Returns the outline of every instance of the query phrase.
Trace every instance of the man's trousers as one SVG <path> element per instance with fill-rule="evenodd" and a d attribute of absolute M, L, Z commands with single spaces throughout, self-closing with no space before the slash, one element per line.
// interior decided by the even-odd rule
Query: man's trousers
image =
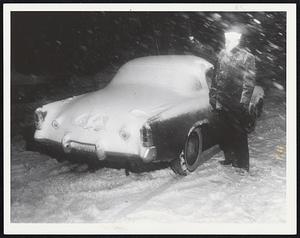
<path fill-rule="evenodd" d="M 242 125 L 240 117 L 235 113 L 228 111 L 220 110 L 216 112 L 215 119 L 213 123 L 214 133 L 217 139 L 217 141 L 221 149 L 224 153 L 225 159 L 226 162 L 231 163 L 235 167 L 243 168 L 249 172 L 249 156 L 248 139 L 248 135 Z"/>

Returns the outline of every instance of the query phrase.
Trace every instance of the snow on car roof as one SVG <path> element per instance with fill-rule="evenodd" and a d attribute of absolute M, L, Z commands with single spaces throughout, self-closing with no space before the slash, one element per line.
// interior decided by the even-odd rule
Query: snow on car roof
<path fill-rule="evenodd" d="M 111 84 L 111 86 L 129 84 L 136 84 L 146 86 L 156 86 L 178 92 L 179 93 L 186 93 L 206 86 L 205 77 L 205 71 L 212 66 L 209 62 L 199 57 L 188 55 L 165 55 L 163 56 L 151 56 L 139 58 L 130 61 L 121 67 Z"/>
<path fill-rule="evenodd" d="M 213 65 L 204 59 L 196 56 L 190 55 L 160 55 L 158 56 L 148 56 L 134 59 L 125 64 L 123 67 L 167 67 L 167 68 L 186 67 L 190 68 L 191 67 L 198 67 L 201 65 L 203 65 L 205 69 L 210 67 Z"/>

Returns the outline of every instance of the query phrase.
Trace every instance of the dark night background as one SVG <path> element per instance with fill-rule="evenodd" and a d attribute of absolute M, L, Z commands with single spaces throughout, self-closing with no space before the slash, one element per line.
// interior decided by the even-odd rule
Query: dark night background
<path fill-rule="evenodd" d="M 266 91 L 275 85 L 285 87 L 286 51 L 286 12 L 159 12 L 13 12 L 11 17 L 12 61 L 12 111 L 13 133 L 17 131 L 17 124 L 21 128 L 31 123 L 34 109 L 43 104 L 103 87 L 121 65 L 131 59 L 143 56 L 166 54 L 194 54 L 205 58 L 213 62 L 223 43 L 223 32 L 232 25 L 243 24 L 248 30 L 244 44 L 257 58 L 257 81 Z M 191 34 L 201 43 L 197 48 L 192 45 L 188 39 Z M 31 115 L 27 117 L 23 115 Z"/>

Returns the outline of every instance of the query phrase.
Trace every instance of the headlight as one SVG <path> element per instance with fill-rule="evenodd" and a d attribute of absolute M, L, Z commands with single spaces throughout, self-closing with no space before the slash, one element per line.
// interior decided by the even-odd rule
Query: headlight
<path fill-rule="evenodd" d="M 34 119 L 34 123 L 37 130 L 40 130 L 43 122 L 44 122 L 45 118 L 47 114 L 47 112 L 42 110 L 42 108 L 39 108 L 35 110 Z"/>
<path fill-rule="evenodd" d="M 58 124 L 57 120 L 53 120 L 52 123 L 52 127 L 56 129 L 60 128 L 59 127 L 59 122 Z"/>

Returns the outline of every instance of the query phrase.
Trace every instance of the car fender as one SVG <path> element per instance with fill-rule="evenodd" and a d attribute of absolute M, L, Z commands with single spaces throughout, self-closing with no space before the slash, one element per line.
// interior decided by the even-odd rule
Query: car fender
<path fill-rule="evenodd" d="M 193 130 L 194 130 L 198 127 L 202 128 L 200 127 L 204 125 L 204 124 L 208 124 L 209 123 L 208 119 L 204 118 L 206 119 L 203 119 L 198 121 L 191 127 L 187 136 L 189 136 Z"/>
<path fill-rule="evenodd" d="M 173 108 L 168 110 L 156 117 L 149 121 L 152 129 L 153 135 L 153 139 L 154 143 L 157 148 L 157 154 L 160 159 L 167 160 L 173 159 L 179 155 L 183 148 L 187 137 L 192 128 L 202 125 L 208 122 L 208 117 L 209 109 L 208 105 L 204 106 L 200 104 L 198 100 L 186 102 Z"/>

